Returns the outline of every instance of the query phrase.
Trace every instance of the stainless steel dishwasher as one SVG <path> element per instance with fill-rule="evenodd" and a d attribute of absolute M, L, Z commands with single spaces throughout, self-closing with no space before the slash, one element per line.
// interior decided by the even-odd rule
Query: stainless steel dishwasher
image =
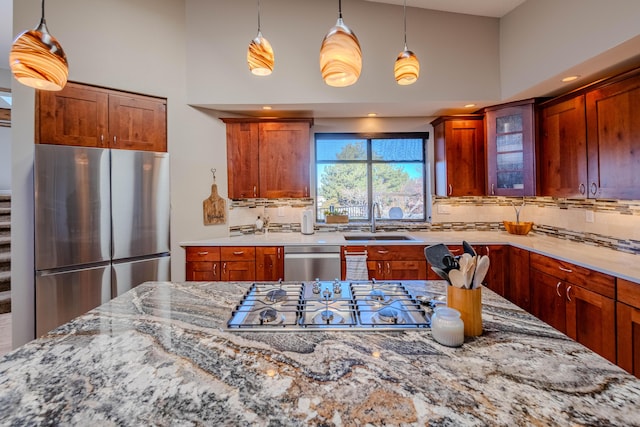
<path fill-rule="evenodd" d="M 284 279 L 287 281 L 310 281 L 318 278 L 325 281 L 337 279 L 341 278 L 340 246 L 285 246 L 284 251 Z"/>

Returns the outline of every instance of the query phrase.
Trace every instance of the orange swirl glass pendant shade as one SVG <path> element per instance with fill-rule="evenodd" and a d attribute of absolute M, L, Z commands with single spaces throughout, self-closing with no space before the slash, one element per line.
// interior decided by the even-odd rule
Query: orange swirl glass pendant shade
<path fill-rule="evenodd" d="M 247 60 L 249 68 L 254 75 L 262 76 L 266 76 L 271 74 L 273 70 L 275 61 L 274 56 L 274 52 L 271 45 L 267 39 L 263 37 L 262 33 L 258 32 L 257 36 L 250 43 L 247 54 Z"/>
<path fill-rule="evenodd" d="M 65 53 L 57 40 L 48 32 L 44 15 L 44 0 L 42 4 L 42 18 L 37 28 L 25 32 L 16 38 L 12 46 L 9 57 L 10 67 L 14 76 L 21 84 L 41 90 L 56 91 L 63 89 L 66 84 L 68 76 L 68 65 Z"/>
<path fill-rule="evenodd" d="M 411 51 L 407 50 L 405 45 L 405 50 L 398 55 L 394 67 L 394 73 L 396 81 L 399 85 L 409 85 L 417 81 L 420 70 L 420 66 L 417 56 Z"/>
<path fill-rule="evenodd" d="M 344 24 L 340 10 L 340 15 L 335 26 L 331 28 L 323 40 L 320 52 L 320 66 L 322 77 L 327 85 L 335 87 L 345 87 L 354 84 L 358 79 L 360 75 L 362 67 L 362 54 L 359 42 L 355 34 Z"/>

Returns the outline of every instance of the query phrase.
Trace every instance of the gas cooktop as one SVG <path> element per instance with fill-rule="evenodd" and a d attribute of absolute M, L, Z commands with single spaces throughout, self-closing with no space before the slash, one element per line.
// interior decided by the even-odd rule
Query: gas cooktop
<path fill-rule="evenodd" d="M 233 312 L 227 324 L 228 329 L 237 331 L 340 330 L 391 330 L 425 328 L 430 327 L 430 317 L 420 304 L 401 282 L 387 281 L 382 282 L 372 281 L 351 282 L 339 281 L 316 281 L 310 282 L 276 282 L 253 283 Z"/>

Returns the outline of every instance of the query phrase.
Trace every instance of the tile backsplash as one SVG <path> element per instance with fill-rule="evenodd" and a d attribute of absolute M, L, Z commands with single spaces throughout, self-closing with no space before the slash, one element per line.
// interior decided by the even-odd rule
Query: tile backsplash
<path fill-rule="evenodd" d="M 433 196 L 431 223 L 378 221 L 378 229 L 389 231 L 460 231 L 464 230 L 495 231 L 504 230 L 503 220 L 516 221 L 515 208 L 525 202 L 520 213 L 520 221 L 534 221 L 533 233 L 543 234 L 562 239 L 575 241 L 596 246 L 603 246 L 624 252 L 640 254 L 640 201 L 597 200 L 587 199 L 563 199 L 548 197 L 527 197 L 523 198 L 503 197 L 441 197 Z M 231 235 L 254 233 L 256 217 L 269 218 L 269 232 L 300 232 L 300 215 L 305 208 L 314 208 L 314 199 L 254 199 L 230 202 L 229 226 Z M 367 223 L 331 224 L 317 223 L 316 232 L 355 231 L 368 231 Z"/>

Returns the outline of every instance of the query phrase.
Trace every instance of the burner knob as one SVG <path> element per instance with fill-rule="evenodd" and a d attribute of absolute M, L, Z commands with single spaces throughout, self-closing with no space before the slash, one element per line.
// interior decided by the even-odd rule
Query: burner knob
<path fill-rule="evenodd" d="M 323 292 L 323 297 L 328 300 L 329 299 L 331 298 L 332 294 L 330 290 L 326 288 L 325 289 Z"/>
<path fill-rule="evenodd" d="M 333 284 L 333 289 L 334 293 L 339 294 L 341 293 L 342 287 L 338 279 L 336 279 Z"/>
<path fill-rule="evenodd" d="M 312 290 L 313 293 L 315 294 L 319 294 L 320 292 L 320 283 L 318 279 L 317 278 L 313 285 Z"/>

